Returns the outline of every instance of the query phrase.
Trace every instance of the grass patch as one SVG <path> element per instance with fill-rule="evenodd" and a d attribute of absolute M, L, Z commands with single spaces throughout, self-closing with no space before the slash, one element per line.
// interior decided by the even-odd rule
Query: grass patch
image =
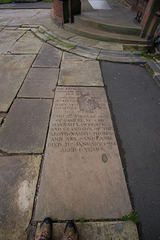
<path fill-rule="evenodd" d="M 133 221 L 131 222 L 135 223 L 139 222 L 138 214 L 134 211 L 132 212 L 128 215 L 124 215 L 126 216 L 122 217 L 122 221 Z"/>
<path fill-rule="evenodd" d="M 155 61 L 153 55 L 145 53 L 142 53 L 141 56 L 147 58 L 147 59 Z"/>
<path fill-rule="evenodd" d="M 101 220 L 100 218 L 100 222 L 104 222 L 106 221 L 102 218 Z"/>
<path fill-rule="evenodd" d="M 52 0 L 41 0 L 44 2 L 50 2 L 51 4 Z"/>
<path fill-rule="evenodd" d="M 152 77 L 154 74 L 154 72 L 150 66 L 146 63 L 145 65 L 144 63 L 144 65 L 146 69 L 150 74 Z"/>
<path fill-rule="evenodd" d="M 157 60 L 160 61 L 160 54 L 157 54 L 153 57 Z"/>
<path fill-rule="evenodd" d="M 44 34 L 46 32 L 44 30 L 38 29 L 39 33 Z"/>
<path fill-rule="evenodd" d="M 83 224 L 85 222 L 85 218 L 81 217 L 78 221 Z"/>
<path fill-rule="evenodd" d="M 13 2 L 13 0 L 0 0 L 0 4 L 8 4 Z"/>
<path fill-rule="evenodd" d="M 72 45 L 68 43 L 62 41 L 58 39 L 55 39 L 55 43 L 56 42 L 63 46 L 70 48 L 74 48 L 75 46 L 76 45 Z"/>
<path fill-rule="evenodd" d="M 148 49 L 148 46 L 136 46 L 124 45 L 123 48 L 125 51 L 138 52 L 142 52 L 147 53 Z"/>

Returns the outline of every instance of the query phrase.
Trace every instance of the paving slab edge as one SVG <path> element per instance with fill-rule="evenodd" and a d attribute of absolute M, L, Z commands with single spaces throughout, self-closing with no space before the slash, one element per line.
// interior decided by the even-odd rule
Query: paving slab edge
<path fill-rule="evenodd" d="M 84 223 L 79 222 L 75 222 L 76 227 L 79 235 L 79 239 L 88 240 L 93 239 L 93 240 L 97 239 L 102 240 L 106 239 L 110 240 L 113 239 L 124 240 L 124 239 L 128 240 L 132 239 L 133 240 L 139 240 L 138 232 L 136 224 L 130 221 L 125 221 L 127 222 L 121 221 L 109 221 L 105 222 L 101 221 L 97 221 L 95 222 L 82 222 Z M 58 223 L 56 222 L 52 224 L 52 238 L 56 240 L 58 240 L 62 239 L 63 234 L 66 223 Z M 37 228 L 39 228 L 41 223 L 37 223 Z M 35 228 L 34 231 L 36 230 Z"/>
<path fill-rule="evenodd" d="M 94 47 L 81 45 L 78 43 L 79 42 L 66 40 L 65 38 L 61 37 L 54 33 L 50 31 L 45 27 L 41 25 L 32 25 L 24 24 L 19 27 L 21 29 L 27 29 L 31 30 L 34 35 L 43 41 L 44 41 L 58 49 L 80 56 L 87 58 L 89 58 L 100 61 L 108 61 L 118 63 L 123 63 L 136 64 L 140 65 L 140 64 L 144 65 L 147 70 L 152 76 L 155 81 L 155 82 L 160 88 L 160 69 L 155 71 L 153 66 L 154 62 L 145 58 L 146 57 L 142 57 L 140 53 L 134 52 L 126 52 L 110 51 L 103 48 Z"/>

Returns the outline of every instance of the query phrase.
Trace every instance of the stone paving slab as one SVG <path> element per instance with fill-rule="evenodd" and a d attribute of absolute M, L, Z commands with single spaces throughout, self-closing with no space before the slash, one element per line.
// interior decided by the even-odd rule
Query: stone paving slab
<path fill-rule="evenodd" d="M 160 75 L 155 75 L 154 78 L 159 87 L 160 87 Z"/>
<path fill-rule="evenodd" d="M 18 97 L 33 98 L 53 98 L 54 96 L 54 90 L 55 90 L 58 79 L 59 69 L 49 68 L 31 68 L 24 83 L 23 84 L 18 95 Z"/>
<path fill-rule="evenodd" d="M 96 47 L 104 49 L 111 51 L 123 51 L 123 44 L 116 43 L 106 42 L 100 41 L 96 46 Z"/>
<path fill-rule="evenodd" d="M 139 239 L 137 230 L 136 225 L 131 222 L 124 222 L 118 221 L 120 222 L 86 222 L 82 224 L 83 223 L 75 223 L 79 237 L 79 240 L 125 240 L 137 240 Z M 55 223 L 52 225 L 53 231 L 52 239 L 57 240 L 61 240 L 62 238 L 66 223 Z M 40 225 L 39 223 L 38 228 Z"/>
<path fill-rule="evenodd" d="M 0 78 L 0 111 L 5 112 L 7 112 L 19 89 L 26 76 L 27 73 L 32 63 L 35 58 L 35 55 L 27 55 L 29 56 L 21 55 L 0 55 L 0 67 L 1 71 Z"/>
<path fill-rule="evenodd" d="M 78 60 L 72 61 L 72 65 L 69 60 L 63 60 L 61 66 L 60 76 L 59 80 L 58 85 L 79 86 L 104 86 L 100 68 L 99 63 L 98 61 L 80 61 Z"/>
<path fill-rule="evenodd" d="M 67 31 L 61 28 L 59 28 L 53 32 L 55 33 L 55 34 L 66 39 L 68 39 L 74 36 L 75 36 L 75 34 Z"/>
<path fill-rule="evenodd" d="M 62 51 L 59 50 L 53 47 L 48 44 L 44 44 L 44 45 L 37 57 L 33 65 L 35 67 L 59 67 L 60 61 L 61 61 Z"/>
<path fill-rule="evenodd" d="M 2 30 L 0 33 L 0 53 L 4 53 L 5 54 L 9 51 L 10 51 L 11 48 L 16 41 L 25 33 L 24 31 L 12 30 Z"/>
<path fill-rule="evenodd" d="M 41 160 L 41 156 L 6 156 L 4 157 L 0 156 L 0 193 L 1 197 L 0 220 L 0 240 L 9 240 L 13 239 L 18 240 L 26 240 L 27 238 L 26 229 L 29 224 L 31 219 L 34 200 L 34 196 L 35 194 Z"/>
<path fill-rule="evenodd" d="M 24 31 L 26 31 L 24 35 L 23 34 L 23 39 L 28 38 L 35 38 L 35 36 L 31 31 L 26 28 L 26 30 Z M 21 28 L 22 31 L 24 28 Z"/>
<path fill-rule="evenodd" d="M 23 34 L 26 32 L 24 30 L 20 31 L 21 30 L 17 30 L 7 29 L 6 28 L 4 29 L 0 32 L 0 36 L 1 40 L 5 40 L 4 41 L 9 38 L 12 39 L 16 39 L 16 40 L 23 36 Z"/>
<path fill-rule="evenodd" d="M 44 162 L 36 210 L 34 220 L 38 221 L 42 220 L 45 216 L 49 216 L 54 219 L 61 220 L 78 219 L 82 217 L 86 219 L 118 219 L 131 212 L 131 206 L 125 180 L 111 119 L 106 96 L 104 88 L 85 87 L 57 87 L 52 114 L 46 150 L 44 158 Z"/>
<path fill-rule="evenodd" d="M 46 42 L 48 43 L 52 46 L 63 51 L 67 51 L 68 52 L 76 46 L 63 42 L 59 41 L 61 42 L 58 41 L 50 40 Z"/>
<path fill-rule="evenodd" d="M 71 38 L 70 37 L 71 41 L 75 41 L 81 44 L 91 46 L 96 46 L 99 42 L 99 40 L 97 40 L 93 39 L 80 36 L 75 36 Z"/>
<path fill-rule="evenodd" d="M 49 118 L 52 102 L 52 100 L 42 99 L 16 99 L 13 104 L 6 118 L 5 122 L 0 130 L 0 150 L 4 152 L 11 153 L 43 153 L 45 142 L 46 137 Z"/>
<path fill-rule="evenodd" d="M 99 60 L 109 61 L 114 62 L 131 63 L 132 63 L 134 62 L 132 56 L 116 56 L 116 54 L 114 55 L 110 54 L 106 52 L 101 52 L 97 58 Z"/>
<path fill-rule="evenodd" d="M 85 61 L 88 59 L 77 55 L 66 52 L 63 52 L 63 56 L 62 60 L 67 60 L 71 61 L 74 60 L 72 61 L 76 60 L 80 60 Z M 88 60 L 90 60 L 89 58 Z"/>
<path fill-rule="evenodd" d="M 33 35 L 32 37 L 25 35 L 20 38 L 13 46 L 11 49 L 11 53 L 18 54 L 37 54 L 39 51 L 43 44 L 43 42 L 37 38 L 31 33 L 29 33 Z"/>
<path fill-rule="evenodd" d="M 96 49 L 92 47 L 82 46 L 78 46 L 72 50 L 69 51 L 72 53 L 73 53 L 77 54 L 81 56 L 87 57 L 88 58 L 97 59 L 98 55 L 99 55 L 100 51 L 99 49 Z"/>

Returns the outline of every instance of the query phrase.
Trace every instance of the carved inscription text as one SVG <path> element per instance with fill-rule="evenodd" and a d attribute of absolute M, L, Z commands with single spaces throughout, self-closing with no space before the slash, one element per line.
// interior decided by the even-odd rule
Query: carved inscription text
<path fill-rule="evenodd" d="M 112 148 L 111 147 L 116 144 L 115 141 L 113 129 L 110 120 L 109 122 L 108 111 L 105 106 L 106 106 L 102 98 L 101 94 L 95 90 L 90 87 L 88 91 L 81 88 L 58 88 L 58 92 L 56 94 L 56 98 L 54 104 L 54 114 L 52 118 L 49 136 L 48 147 L 56 149 L 60 152 L 105 152 L 108 147 Z"/>

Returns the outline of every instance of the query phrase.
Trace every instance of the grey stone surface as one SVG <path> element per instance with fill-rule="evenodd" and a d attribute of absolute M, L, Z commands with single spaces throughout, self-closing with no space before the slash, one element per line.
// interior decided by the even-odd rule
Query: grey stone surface
<path fill-rule="evenodd" d="M 1 129 L 0 130 L 0 150 L 10 153 L 42 153 L 44 149 L 45 142 L 48 124 L 52 101 L 44 99 L 16 99 L 13 104 Z"/>
<path fill-rule="evenodd" d="M 160 66 L 159 68 L 158 63 L 157 65 L 154 61 L 147 59 L 146 61 L 150 67 L 153 71 L 155 73 L 160 73 Z"/>
<path fill-rule="evenodd" d="M 41 161 L 41 156 L 6 156 L 4 157 L 0 156 L 0 193 L 1 197 L 0 218 L 0 239 L 10 240 L 13 239 L 17 240 L 21 239 L 22 240 L 26 240 L 27 238 L 26 228 L 27 228 L 29 224 L 31 219 L 34 199 L 39 172 L 40 165 Z"/>
<path fill-rule="evenodd" d="M 74 36 L 75 36 L 75 34 L 64 30 L 65 29 L 59 28 L 57 29 L 53 32 L 57 35 L 66 39 L 68 39 Z"/>
<path fill-rule="evenodd" d="M 48 44 L 44 44 L 44 45 L 37 57 L 33 65 L 35 67 L 59 67 L 60 62 L 62 53 L 61 51 L 53 47 Z"/>
<path fill-rule="evenodd" d="M 63 56 L 62 60 L 66 60 L 70 61 L 75 60 L 80 60 L 84 61 L 88 59 L 83 57 L 82 57 L 75 54 L 70 53 L 66 52 L 63 52 Z M 90 60 L 89 58 L 88 60 Z"/>
<path fill-rule="evenodd" d="M 100 69 L 99 62 L 97 61 L 87 61 L 89 60 L 83 61 L 79 60 L 75 60 L 71 62 L 66 59 L 67 60 L 62 61 L 61 67 L 60 76 L 59 80 L 58 85 L 83 86 L 103 86 L 103 82 Z"/>
<path fill-rule="evenodd" d="M 132 57 L 133 63 L 138 64 L 145 64 L 146 62 L 146 58 L 140 57 Z"/>
<path fill-rule="evenodd" d="M 100 41 L 96 46 L 96 47 L 112 51 L 119 51 L 119 50 L 123 51 L 123 44 L 118 43 L 106 42 Z"/>
<path fill-rule="evenodd" d="M 79 55 L 82 56 L 89 58 L 96 59 L 98 56 L 100 52 L 100 51 L 101 50 L 90 47 L 81 46 L 77 46 L 77 47 L 70 51 L 71 52 Z"/>
<path fill-rule="evenodd" d="M 131 222 L 124 222 L 118 221 L 120 222 L 86 222 L 82 224 L 83 223 L 75 223 L 79 237 L 79 240 L 125 240 L 137 240 L 139 239 L 137 230 L 136 225 Z M 53 229 L 53 233 L 52 238 L 55 240 L 60 240 L 62 239 L 66 223 L 55 223 L 52 225 Z M 38 228 L 40 225 L 39 223 Z"/>
<path fill-rule="evenodd" d="M 105 52 L 102 51 L 102 53 L 101 51 L 97 59 L 100 60 L 110 61 L 112 62 L 116 62 L 131 63 L 135 61 L 133 60 L 132 56 L 127 56 L 123 55 L 123 52 L 120 56 L 120 53 L 118 57 L 118 54 L 114 53 L 116 54 L 112 54 Z"/>
<path fill-rule="evenodd" d="M 31 55 L 27 56 L 23 55 L 0 55 L 0 67 L 1 71 L 0 78 L 0 111 L 5 112 L 7 112 L 19 89 L 26 76 L 27 73 L 32 63 L 35 58 L 35 55 Z"/>
<path fill-rule="evenodd" d="M 16 39 L 16 40 L 23 36 L 24 32 L 25 33 L 24 29 L 23 31 L 17 30 L 7 29 L 3 29 L 0 33 L 0 37 L 2 41 L 3 38 L 4 41 L 8 39 L 8 38 L 12 39 Z"/>
<path fill-rule="evenodd" d="M 75 46 L 68 44 L 64 42 L 60 42 L 52 40 L 50 40 L 46 42 L 50 43 L 49 44 L 61 50 L 64 50 L 69 52 L 69 51 L 75 47 Z"/>
<path fill-rule="evenodd" d="M 54 96 L 54 92 L 58 79 L 58 77 L 59 69 L 49 68 L 31 68 L 24 83 L 23 84 L 18 95 L 18 97 L 40 98 L 53 98 Z"/>
<path fill-rule="evenodd" d="M 49 37 L 44 35 L 45 34 L 39 33 L 41 32 L 37 32 L 35 33 L 37 37 L 46 42 L 48 39 L 49 41 Z"/>
<path fill-rule="evenodd" d="M 29 34 L 27 34 L 23 36 L 15 43 L 11 49 L 12 54 L 13 53 L 20 54 L 37 54 L 42 46 L 43 44 L 43 42 L 37 38 L 33 36 L 35 35 L 32 34 L 31 32 L 29 36 L 28 35 Z M 31 34 L 33 35 L 31 36 L 30 36 Z"/>
<path fill-rule="evenodd" d="M 57 87 L 50 125 L 49 133 L 45 155 L 40 187 L 39 192 L 36 211 L 34 220 L 38 221 L 42 220 L 45 216 L 49 216 L 55 219 L 59 220 L 78 219 L 82 217 L 86 219 L 117 219 L 131 212 L 131 206 L 125 180 L 121 162 L 115 137 L 104 88 L 82 87 Z"/>
<path fill-rule="evenodd" d="M 159 87 L 160 85 L 160 75 L 155 75 L 154 78 L 156 82 L 158 85 Z"/>
<path fill-rule="evenodd" d="M 63 42 L 60 41 L 59 43 L 59 41 L 51 40 L 46 42 L 50 43 L 49 44 L 61 50 L 65 50 L 65 51 L 69 52 L 70 50 L 75 48 L 75 45 L 73 45 Z"/>
<path fill-rule="evenodd" d="M 12 30 L 5 30 L 5 29 L 1 31 L 0 34 L 0 53 L 4 53 L 5 54 L 9 51 L 10 51 L 11 48 L 14 43 L 25 33 L 24 31 Z"/>
<path fill-rule="evenodd" d="M 70 37 L 71 41 L 74 41 L 81 44 L 81 45 L 96 46 L 99 42 L 99 40 L 96 40 L 84 37 L 80 36 L 75 36 L 71 38 Z"/>
<path fill-rule="evenodd" d="M 28 38 L 33 38 L 34 40 L 35 36 L 32 32 L 31 32 L 29 28 L 28 27 L 28 31 L 27 29 L 24 35 L 23 34 L 23 39 Z M 22 31 L 24 28 L 21 28 Z"/>

